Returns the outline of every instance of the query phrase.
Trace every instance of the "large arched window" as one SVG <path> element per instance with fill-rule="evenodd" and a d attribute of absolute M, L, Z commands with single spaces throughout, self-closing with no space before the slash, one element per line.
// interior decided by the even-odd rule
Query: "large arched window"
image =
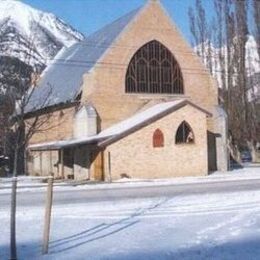
<path fill-rule="evenodd" d="M 183 83 L 183 79 L 181 71 L 177 61 L 169 50 L 159 42 L 154 40 L 146 44 L 137 51 L 131 60 L 127 70 L 126 79 L 126 93 L 142 93 L 177 94 L 184 94 Z"/>
<path fill-rule="evenodd" d="M 164 136 L 161 130 L 160 129 L 156 129 L 153 135 L 153 147 L 155 148 L 160 147 L 164 147 Z"/>
<path fill-rule="evenodd" d="M 183 121 L 178 128 L 176 134 L 175 138 L 175 142 L 176 144 L 187 143 L 194 143 L 194 134 L 189 124 L 185 121 Z"/>

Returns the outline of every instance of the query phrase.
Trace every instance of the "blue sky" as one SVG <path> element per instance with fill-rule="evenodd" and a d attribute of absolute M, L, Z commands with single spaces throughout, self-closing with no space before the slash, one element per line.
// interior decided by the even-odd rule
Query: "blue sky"
<path fill-rule="evenodd" d="M 30 5 L 35 8 L 45 11 L 53 13 L 67 22 L 86 36 L 102 27 L 106 24 L 112 21 L 130 11 L 144 4 L 148 0 L 20 0 L 23 2 Z M 193 5 L 194 0 L 160 0 L 185 37 L 190 41 L 191 39 L 189 28 L 189 21 L 187 13 L 189 6 Z M 212 0 L 203 0 L 209 15 L 211 12 L 212 8 L 211 6 Z"/>

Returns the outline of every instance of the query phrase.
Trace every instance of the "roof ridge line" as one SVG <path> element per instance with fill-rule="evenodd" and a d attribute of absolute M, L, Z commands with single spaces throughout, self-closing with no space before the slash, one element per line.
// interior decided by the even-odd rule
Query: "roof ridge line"
<path fill-rule="evenodd" d="M 123 15 L 122 15 L 115 20 L 112 21 L 106 24 L 97 30 L 91 33 L 87 36 L 86 37 L 83 41 L 83 42 L 88 40 L 89 37 L 91 37 L 97 33 L 103 30 L 107 27 L 112 25 L 116 23 L 120 20 L 135 12 L 137 12 L 136 15 L 138 12 L 137 13 L 138 10 L 143 8 L 143 6 L 140 6 L 128 12 Z"/>

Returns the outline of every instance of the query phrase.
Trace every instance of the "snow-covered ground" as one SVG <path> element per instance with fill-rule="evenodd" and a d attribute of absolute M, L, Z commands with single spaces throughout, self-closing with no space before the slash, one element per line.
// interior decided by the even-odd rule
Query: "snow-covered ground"
<path fill-rule="evenodd" d="M 183 196 L 179 196 L 168 198 L 163 197 L 144 199 L 100 202 L 54 206 L 53 213 L 49 254 L 45 256 L 41 256 L 41 247 L 44 211 L 38 207 L 28 207 L 18 208 L 17 219 L 17 239 L 19 259 L 135 259 L 242 259 L 260 259 L 260 191 L 248 191 L 244 192 Z M 8 259 L 9 247 L 9 212 L 0 208 L 0 259 Z"/>
<path fill-rule="evenodd" d="M 186 177 L 182 177 L 166 179 L 130 179 L 124 178 L 111 183 L 95 183 L 89 182 L 82 185 L 82 182 L 76 182 L 54 183 L 54 189 L 57 190 L 72 191 L 74 190 L 109 189 L 135 187 L 161 186 L 168 185 L 192 184 L 193 183 L 208 183 L 221 182 L 243 180 L 260 180 L 260 165 L 257 167 L 247 167 L 227 172 L 216 172 L 213 174 L 206 176 Z M 18 179 L 18 192 L 32 192 L 41 190 L 45 190 L 47 184 L 42 182 L 42 178 L 20 177 Z M 10 193 L 11 182 L 11 178 L 0 178 L 0 194 L 6 193 Z"/>
<path fill-rule="evenodd" d="M 37 204 L 18 204 L 17 213 L 17 235 L 18 255 L 19 259 L 118 259 L 195 259 L 260 259 L 260 190 L 232 191 L 214 193 L 209 189 L 209 193 L 186 195 L 181 194 L 172 196 L 166 195 L 155 197 L 118 200 L 92 201 L 82 200 L 76 203 L 68 200 L 68 204 L 54 204 L 53 209 L 49 254 L 44 256 L 41 255 L 41 247 L 43 231 L 44 205 Z M 68 184 L 57 184 L 55 190 L 71 192 L 81 190 L 97 189 L 109 195 L 106 190 L 126 187 L 145 187 L 156 186 L 162 190 L 167 185 L 228 182 L 249 180 L 253 182 L 260 179 L 260 167 L 249 167 L 226 173 L 216 173 L 210 176 L 152 180 L 124 179 L 114 183 L 72 186 Z M 0 205 L 0 260 L 9 258 L 9 207 Z M 37 178 L 33 181 L 27 177 L 19 177 L 19 183 L 20 187 L 19 192 L 31 192 L 32 197 L 36 189 L 46 191 L 46 184 L 41 184 Z M 9 198 L 9 179 L 0 179 L 0 195 Z M 39 184 L 44 186 L 41 188 L 36 188 Z M 43 191 L 41 196 L 47 195 Z"/>

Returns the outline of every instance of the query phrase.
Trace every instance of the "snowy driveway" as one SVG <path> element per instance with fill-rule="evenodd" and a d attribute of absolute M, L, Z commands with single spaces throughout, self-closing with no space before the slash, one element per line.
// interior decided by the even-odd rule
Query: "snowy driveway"
<path fill-rule="evenodd" d="M 88 184 L 75 186 L 69 185 L 58 185 L 54 186 L 54 205 L 79 204 L 90 202 L 112 201 L 119 200 L 152 198 L 157 197 L 163 197 L 172 198 L 178 196 L 185 196 L 199 194 L 222 193 L 244 191 L 255 191 L 260 190 L 260 168 L 255 168 L 238 170 L 231 174 L 213 175 L 205 177 L 191 177 L 155 180 L 142 180 L 122 182 L 95 184 Z M 47 189 L 45 184 L 37 182 L 24 182 L 18 182 L 18 207 L 31 206 L 35 207 L 44 205 L 45 194 Z M 10 204 L 10 183 L 0 183 L 0 210 L 8 208 Z"/>
<path fill-rule="evenodd" d="M 51 233 L 50 254 L 44 257 L 40 256 L 42 233 L 43 208 L 36 206 L 22 206 L 18 208 L 17 238 L 19 259 L 119 259 L 233 259 L 260 259 L 260 190 L 211 194 L 213 193 L 203 194 L 167 196 L 118 200 L 113 200 L 78 203 L 71 203 L 54 205 L 53 218 Z M 0 259 L 8 259 L 9 214 L 6 208 L 0 208 L 0 215 L 1 230 L 0 235 Z"/>

